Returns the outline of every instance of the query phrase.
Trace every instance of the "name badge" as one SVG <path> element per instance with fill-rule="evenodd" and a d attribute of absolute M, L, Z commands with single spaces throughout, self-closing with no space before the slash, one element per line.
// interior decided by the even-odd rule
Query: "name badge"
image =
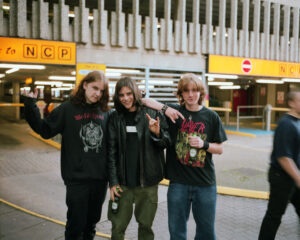
<path fill-rule="evenodd" d="M 137 132 L 136 126 L 126 126 L 126 132 L 130 133 L 134 133 Z"/>

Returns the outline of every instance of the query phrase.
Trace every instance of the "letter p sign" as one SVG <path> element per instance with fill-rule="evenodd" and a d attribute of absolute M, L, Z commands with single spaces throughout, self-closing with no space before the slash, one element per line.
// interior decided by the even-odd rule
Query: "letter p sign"
<path fill-rule="evenodd" d="M 59 47 L 58 50 L 58 59 L 61 60 L 70 60 L 72 56 L 71 55 L 71 48 L 67 47 Z"/>

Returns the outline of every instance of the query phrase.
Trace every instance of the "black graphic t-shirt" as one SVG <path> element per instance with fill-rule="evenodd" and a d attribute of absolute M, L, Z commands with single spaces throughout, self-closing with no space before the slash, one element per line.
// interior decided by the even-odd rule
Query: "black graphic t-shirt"
<path fill-rule="evenodd" d="M 201 137 L 204 140 L 206 140 L 211 143 L 221 143 L 227 140 L 227 137 L 220 119 L 217 113 L 205 107 L 203 107 L 200 111 L 192 112 L 187 110 L 184 106 L 180 106 L 177 104 L 170 104 L 171 107 L 177 109 L 184 115 L 185 119 L 178 119 L 175 124 L 169 121 L 170 128 L 169 128 L 173 143 L 171 147 L 167 149 L 167 168 L 166 170 L 167 178 L 175 182 L 192 185 L 198 185 L 207 186 L 216 184 L 214 165 L 212 158 L 212 154 L 202 149 L 191 149 L 188 142 L 188 136 L 192 135 Z"/>

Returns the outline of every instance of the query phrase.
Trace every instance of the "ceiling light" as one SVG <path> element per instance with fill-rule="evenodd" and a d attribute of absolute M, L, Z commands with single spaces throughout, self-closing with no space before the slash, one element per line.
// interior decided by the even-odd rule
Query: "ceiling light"
<path fill-rule="evenodd" d="M 6 75 L 4 74 L 0 74 L 0 78 L 4 77 Z"/>
<path fill-rule="evenodd" d="M 56 88 L 52 88 L 52 90 L 66 91 L 72 89 L 68 87 L 58 87 Z"/>
<path fill-rule="evenodd" d="M 19 71 L 19 68 L 12 68 L 10 69 L 4 72 L 7 74 L 8 74 Z"/>
<path fill-rule="evenodd" d="M 282 84 L 285 83 L 281 80 L 269 79 L 257 79 L 256 82 L 258 83 L 273 84 Z"/>
<path fill-rule="evenodd" d="M 299 79 L 286 78 L 281 79 L 285 82 L 299 83 L 300 83 L 300 79 L 298 78 Z"/>
<path fill-rule="evenodd" d="M 49 76 L 48 80 L 49 79 L 50 80 L 54 80 L 69 81 L 75 81 L 76 79 L 76 77 L 74 76 Z"/>
<path fill-rule="evenodd" d="M 0 64 L 0 68 L 13 68 L 26 69 L 30 69 L 35 70 L 33 69 L 40 70 L 47 68 L 43 65 L 31 65 L 15 64 Z"/>
<path fill-rule="evenodd" d="M 227 89 L 239 89 L 242 87 L 239 85 L 234 85 L 232 86 L 220 86 L 219 89 L 224 89 L 222 90 Z"/>
<path fill-rule="evenodd" d="M 216 82 L 212 81 L 207 83 L 209 84 L 207 85 L 212 86 L 232 86 L 233 84 L 233 82 Z"/>
<path fill-rule="evenodd" d="M 55 86 L 53 85 L 57 86 L 60 86 L 64 83 L 57 81 L 35 81 L 34 84 L 37 85 L 50 85 Z"/>
<path fill-rule="evenodd" d="M 121 75 L 121 73 L 113 72 L 108 72 L 104 75 L 107 77 L 120 77 Z"/>
<path fill-rule="evenodd" d="M 237 79 L 238 77 L 237 75 L 233 75 L 219 74 L 206 74 L 204 75 L 210 78 L 215 78 L 230 79 Z"/>
<path fill-rule="evenodd" d="M 135 73 L 139 73 L 141 72 L 140 70 L 132 69 L 113 69 L 107 68 L 106 71 L 106 73 L 133 73 L 131 74 Z"/>

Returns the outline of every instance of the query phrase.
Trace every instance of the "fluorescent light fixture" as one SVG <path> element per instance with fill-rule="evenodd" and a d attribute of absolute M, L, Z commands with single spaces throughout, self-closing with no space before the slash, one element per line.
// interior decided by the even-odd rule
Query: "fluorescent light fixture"
<path fill-rule="evenodd" d="M 7 74 L 8 74 L 19 71 L 19 68 L 12 68 L 10 69 L 4 72 Z"/>
<path fill-rule="evenodd" d="M 107 77 L 120 77 L 121 75 L 121 73 L 113 72 L 108 72 L 104 75 Z"/>
<path fill-rule="evenodd" d="M 76 79 L 76 77 L 74 76 L 49 76 L 48 80 L 49 79 L 50 80 L 54 80 L 69 81 L 75 81 Z"/>
<path fill-rule="evenodd" d="M 47 68 L 43 65 L 32 65 L 16 64 L 0 64 L 0 68 L 12 68 L 27 69 L 37 70 L 41 70 Z"/>
<path fill-rule="evenodd" d="M 273 84 L 282 84 L 285 83 L 281 80 L 269 79 L 257 79 L 256 82 L 257 83 Z"/>
<path fill-rule="evenodd" d="M 4 77 L 6 75 L 4 74 L 0 74 L 0 78 Z"/>
<path fill-rule="evenodd" d="M 238 77 L 237 75 L 233 75 L 219 74 L 208 74 L 210 73 L 204 75 L 207 76 L 209 78 L 214 78 L 229 79 L 237 79 Z"/>
<path fill-rule="evenodd" d="M 24 87 L 19 89 L 22 91 L 30 91 L 32 89 L 29 87 Z"/>
<path fill-rule="evenodd" d="M 66 87 L 59 87 L 55 88 L 52 88 L 52 90 L 64 91 L 65 90 L 69 90 L 72 88 Z"/>
<path fill-rule="evenodd" d="M 35 81 L 34 84 L 37 85 L 47 85 L 58 86 L 62 86 L 63 83 L 58 81 Z"/>
<path fill-rule="evenodd" d="M 62 87 L 66 87 L 73 88 L 74 84 L 67 84 L 64 83 L 63 82 Z"/>
<path fill-rule="evenodd" d="M 222 90 L 227 89 L 239 89 L 242 87 L 239 85 L 234 85 L 232 86 L 220 86 L 219 89 L 224 89 Z"/>
<path fill-rule="evenodd" d="M 207 85 L 212 86 L 232 86 L 233 84 L 233 82 L 216 82 L 212 81 L 207 83 L 209 84 Z"/>
<path fill-rule="evenodd" d="M 107 68 L 106 71 L 106 73 L 127 73 L 131 74 L 129 73 L 133 74 L 135 73 L 139 73 L 141 72 L 140 70 L 132 69 L 113 69 Z"/>
<path fill-rule="evenodd" d="M 285 82 L 299 83 L 300 83 L 300 79 L 298 78 L 299 79 L 286 78 L 281 79 Z"/>

